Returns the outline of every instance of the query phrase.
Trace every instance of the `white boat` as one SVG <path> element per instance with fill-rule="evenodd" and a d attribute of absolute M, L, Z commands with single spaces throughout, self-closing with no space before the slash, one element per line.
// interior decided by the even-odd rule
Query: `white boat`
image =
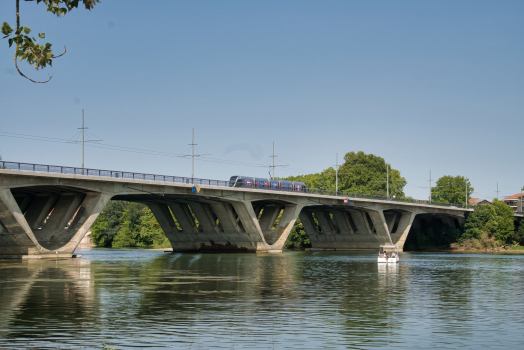
<path fill-rule="evenodd" d="M 382 263 L 397 263 L 399 262 L 399 258 L 398 247 L 393 245 L 381 245 L 380 248 L 377 260 L 379 264 Z"/>

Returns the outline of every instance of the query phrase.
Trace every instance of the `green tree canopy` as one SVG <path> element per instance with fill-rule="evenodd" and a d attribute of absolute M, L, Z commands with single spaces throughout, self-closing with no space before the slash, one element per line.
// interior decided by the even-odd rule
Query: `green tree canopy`
<path fill-rule="evenodd" d="M 460 238 L 465 239 L 472 238 L 479 239 L 483 233 L 487 233 L 490 237 L 494 237 L 497 241 L 506 242 L 513 238 L 514 232 L 514 213 L 510 206 L 495 198 L 492 205 L 488 204 L 477 205 L 474 211 L 468 215 L 464 228 L 464 235 Z"/>
<path fill-rule="evenodd" d="M 366 154 L 361 151 L 357 153 L 351 152 L 346 153 L 344 157 L 344 163 L 339 167 L 338 176 L 338 187 L 339 191 L 344 192 L 368 194 L 387 195 L 387 165 L 384 159 L 373 154 Z M 285 180 L 305 182 L 311 188 L 329 191 L 335 191 L 336 185 L 336 173 L 335 168 L 331 167 L 324 170 L 320 173 L 287 177 Z M 403 187 L 408 183 L 405 178 L 401 177 L 400 171 L 389 167 L 389 190 L 390 196 L 404 197 Z"/>
<path fill-rule="evenodd" d="M 123 214 L 129 202 L 119 201 L 110 201 L 94 223 L 91 228 L 91 237 L 94 244 L 100 247 L 111 247 L 114 238 L 120 229 L 121 227 Z"/>
<path fill-rule="evenodd" d="M 437 179 L 436 186 L 431 188 L 431 197 L 432 201 L 438 202 L 460 204 L 466 204 L 466 183 L 467 185 L 467 199 L 471 198 L 471 194 L 475 191 L 468 179 L 462 176 L 453 176 L 447 175 Z"/>

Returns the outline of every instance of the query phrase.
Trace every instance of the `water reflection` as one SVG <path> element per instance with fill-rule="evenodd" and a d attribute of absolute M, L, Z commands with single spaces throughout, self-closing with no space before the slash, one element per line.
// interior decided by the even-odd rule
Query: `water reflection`
<path fill-rule="evenodd" d="M 373 348 L 386 346 L 428 348 L 476 348 L 495 344 L 493 334 L 502 334 L 504 346 L 514 345 L 523 340 L 523 288 L 524 260 L 519 256 L 481 256 L 422 254 L 403 254 L 400 264 L 377 264 L 375 254 L 290 252 L 279 254 L 176 254 L 139 250 L 95 250 L 83 252 L 82 260 L 28 261 L 0 261 L 0 348 L 41 348 L 100 348 L 103 341 L 121 349 L 131 347 L 172 348 L 248 347 L 265 348 L 295 347 L 304 348 Z"/>

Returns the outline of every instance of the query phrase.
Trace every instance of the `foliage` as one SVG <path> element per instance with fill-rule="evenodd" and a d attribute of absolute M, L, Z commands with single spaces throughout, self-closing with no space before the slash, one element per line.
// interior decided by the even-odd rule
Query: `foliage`
<path fill-rule="evenodd" d="M 170 248 L 171 244 L 163 232 L 158 222 L 149 208 L 143 204 L 133 203 L 122 201 L 110 201 L 106 207 L 96 220 L 91 229 L 91 236 L 93 241 L 97 246 L 106 247 L 132 247 L 155 248 Z"/>
<path fill-rule="evenodd" d="M 140 220 L 141 225 L 140 232 L 140 240 L 137 245 L 141 247 L 166 248 L 171 248 L 171 244 L 165 235 L 160 225 L 149 208 L 143 208 Z"/>
<path fill-rule="evenodd" d="M 461 233 L 459 229 L 453 228 L 448 225 L 443 223 L 439 220 L 432 220 L 428 222 L 423 221 L 423 230 L 419 231 L 414 230 L 410 233 L 404 246 L 404 250 L 408 251 L 412 250 L 445 249 L 449 248 L 451 244 L 456 242 Z"/>
<path fill-rule="evenodd" d="M 346 153 L 344 157 L 344 162 L 339 168 L 338 175 L 339 191 L 344 192 L 367 194 L 386 195 L 387 165 L 384 159 L 373 154 L 366 154 L 361 151 L 357 153 L 353 152 Z M 328 191 L 335 191 L 336 187 L 336 173 L 335 168 L 331 167 L 319 173 L 295 176 L 291 176 L 283 179 L 285 180 L 305 182 L 310 188 Z M 391 196 L 404 197 L 403 187 L 408 183 L 401 175 L 399 171 L 390 167 L 389 172 L 389 192 Z"/>
<path fill-rule="evenodd" d="M 141 227 L 141 217 L 142 209 L 146 207 L 142 204 L 136 203 L 129 203 L 126 209 L 123 214 L 121 227 L 114 239 L 112 243 L 112 247 L 132 247 L 137 246 L 137 239 L 139 235 Z"/>
<path fill-rule="evenodd" d="M 496 212 L 498 225 L 498 229 L 495 233 L 495 239 L 501 242 L 509 242 L 512 237 L 513 239 L 515 229 L 514 222 L 514 212 L 512 208 L 501 200 L 495 199 L 494 198 L 493 203 Z"/>
<path fill-rule="evenodd" d="M 15 43 L 15 65 L 20 75 L 35 83 L 44 83 L 50 80 L 51 78 L 43 82 L 33 80 L 25 76 L 19 69 L 17 63 L 17 57 L 20 61 L 25 60 L 36 69 L 44 68 L 48 65 L 52 66 L 52 60 L 63 55 L 55 56 L 52 52 L 52 44 L 48 43 L 40 44 L 34 37 L 30 36 L 31 30 L 29 27 L 20 25 L 20 21 L 19 0 L 16 0 L 16 13 L 17 21 L 15 30 L 8 22 L 3 22 L 0 31 L 4 35 L 3 39 L 8 38 L 9 48 Z M 60 17 L 60 15 L 64 16 L 69 12 L 78 7 L 81 1 L 86 9 L 90 10 L 101 0 L 37 0 L 38 5 L 41 1 L 47 5 L 46 10 Z M 45 39 L 45 33 L 38 33 L 38 39 Z"/>
<path fill-rule="evenodd" d="M 516 231 L 515 232 L 514 238 L 513 238 L 515 242 L 521 245 L 524 245 L 524 220 L 521 220 Z"/>
<path fill-rule="evenodd" d="M 304 227 L 299 218 L 297 218 L 293 227 L 285 243 L 285 248 L 304 248 L 311 247 L 311 242 L 304 228 Z"/>
<path fill-rule="evenodd" d="M 494 198 L 493 205 L 488 204 L 476 205 L 474 212 L 468 214 L 464 228 L 464 233 L 460 238 L 462 241 L 466 239 L 475 239 L 479 240 L 483 234 L 488 234 L 487 235 L 502 243 L 507 242 L 513 237 L 514 233 L 514 214 L 512 209 L 502 201 Z"/>
<path fill-rule="evenodd" d="M 94 244 L 101 247 L 111 247 L 114 238 L 120 229 L 122 222 L 123 214 L 128 204 L 127 202 L 121 201 L 110 201 L 94 223 L 91 228 L 91 237 Z"/>
<path fill-rule="evenodd" d="M 454 176 L 447 175 L 437 179 L 436 186 L 431 188 L 431 196 L 432 201 L 438 202 L 460 204 L 466 204 L 466 182 L 467 184 L 467 197 L 470 198 L 472 193 L 475 191 L 468 179 L 462 176 Z"/>

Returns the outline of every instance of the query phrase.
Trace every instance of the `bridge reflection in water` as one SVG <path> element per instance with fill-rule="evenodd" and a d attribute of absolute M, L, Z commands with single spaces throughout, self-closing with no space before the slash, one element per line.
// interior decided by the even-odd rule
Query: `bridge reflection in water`
<path fill-rule="evenodd" d="M 172 348 L 252 347 L 261 348 L 374 348 L 382 346 L 433 348 L 477 348 L 490 339 L 488 330 L 504 333 L 497 344 L 509 346 L 524 341 L 522 319 L 524 300 L 514 297 L 523 294 L 524 259 L 515 256 L 404 254 L 398 266 L 377 267 L 375 253 L 288 252 L 279 254 L 166 254 L 154 251 L 93 249 L 81 252 L 84 258 L 79 260 L 0 261 L 0 348 L 100 348 L 103 341 L 119 348 L 135 347 Z"/>

